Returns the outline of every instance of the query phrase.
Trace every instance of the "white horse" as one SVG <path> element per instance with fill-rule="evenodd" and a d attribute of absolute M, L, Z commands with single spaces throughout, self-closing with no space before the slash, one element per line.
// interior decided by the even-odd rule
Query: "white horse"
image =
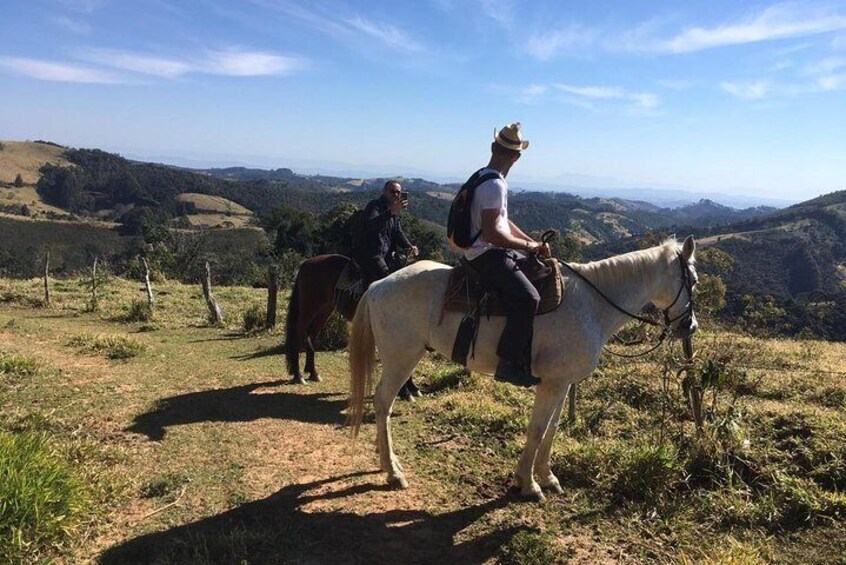
<path fill-rule="evenodd" d="M 594 371 L 605 343 L 631 318 L 625 312 L 637 312 L 649 302 L 664 311 L 667 329 L 677 337 L 689 338 L 698 326 L 693 310 L 692 288 L 696 281 L 693 259 L 696 243 L 690 235 L 682 245 L 672 239 L 659 246 L 573 267 L 595 286 L 570 273 L 563 302 L 557 310 L 535 318 L 531 369 L 542 381 L 536 388 L 534 405 L 525 445 L 515 471 L 516 481 L 522 497 L 543 500 L 542 488 L 558 493 L 563 491 L 550 466 L 550 453 L 565 397 L 571 384 L 579 382 Z M 407 488 L 408 484 L 401 465 L 393 450 L 390 428 L 390 417 L 394 398 L 428 348 L 449 356 L 463 314 L 447 311 L 442 319 L 441 306 L 451 267 L 430 261 L 420 261 L 371 285 L 358 306 L 353 323 L 349 348 L 351 375 L 351 394 L 349 414 L 354 436 L 358 434 L 362 422 L 366 389 L 371 391 L 377 346 L 382 364 L 382 378 L 375 391 L 374 403 L 381 470 L 387 471 L 387 483 L 397 488 Z M 496 347 L 504 325 L 504 316 L 482 320 L 475 348 L 475 357 L 468 360 L 468 369 L 492 375 L 497 365 Z"/>

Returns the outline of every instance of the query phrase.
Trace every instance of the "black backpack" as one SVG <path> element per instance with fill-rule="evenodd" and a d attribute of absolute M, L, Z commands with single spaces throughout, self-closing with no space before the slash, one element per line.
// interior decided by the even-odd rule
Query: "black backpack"
<path fill-rule="evenodd" d="M 345 239 L 345 251 L 352 253 L 356 251 L 361 245 L 364 233 L 365 215 L 365 208 L 360 208 L 356 210 L 346 219 L 341 228 L 341 232 Z"/>
<path fill-rule="evenodd" d="M 480 237 L 481 231 L 472 235 L 471 207 L 476 188 L 489 180 L 502 178 L 501 174 L 497 172 L 482 173 L 482 168 L 471 176 L 459 190 L 452 202 L 449 213 L 447 227 L 447 236 L 451 247 L 458 250 L 468 249 Z"/>

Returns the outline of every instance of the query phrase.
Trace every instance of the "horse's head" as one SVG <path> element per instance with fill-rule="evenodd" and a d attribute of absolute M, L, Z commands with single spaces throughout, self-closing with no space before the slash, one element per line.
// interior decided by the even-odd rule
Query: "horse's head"
<path fill-rule="evenodd" d="M 659 308 L 663 310 L 665 321 L 673 333 L 674 337 L 682 339 L 688 338 L 698 330 L 698 323 L 695 316 L 693 290 L 698 281 L 698 277 L 694 265 L 694 254 L 696 245 L 693 236 L 689 235 L 680 247 L 677 243 L 673 247 L 673 256 L 669 263 L 663 285 L 659 294 L 653 302 Z"/>

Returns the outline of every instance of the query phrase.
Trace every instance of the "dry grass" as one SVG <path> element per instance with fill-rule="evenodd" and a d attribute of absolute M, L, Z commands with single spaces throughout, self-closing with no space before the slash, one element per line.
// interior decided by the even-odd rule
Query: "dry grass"
<path fill-rule="evenodd" d="M 192 203 L 196 206 L 197 211 L 236 215 L 253 215 L 250 210 L 232 201 L 222 197 L 196 193 L 181 193 L 176 198 L 178 201 Z"/>
<path fill-rule="evenodd" d="M 30 142 L 2 141 L 4 148 L 0 153 L 0 182 L 12 183 L 17 174 L 21 174 L 25 184 L 35 184 L 40 177 L 39 169 L 45 164 L 50 163 L 65 166 L 72 166 L 63 156 L 64 148 L 38 143 Z"/>

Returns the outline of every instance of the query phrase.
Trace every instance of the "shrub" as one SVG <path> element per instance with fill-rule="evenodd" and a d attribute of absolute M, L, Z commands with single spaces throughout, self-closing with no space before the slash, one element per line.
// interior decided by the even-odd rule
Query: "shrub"
<path fill-rule="evenodd" d="M 0 431 L 0 553 L 12 562 L 36 559 L 40 553 L 69 539 L 89 505 L 88 496 L 80 480 L 73 474 L 71 465 L 62 459 L 50 445 L 43 434 L 35 433 L 10 434 Z"/>
<path fill-rule="evenodd" d="M 24 355 L 4 353 L 0 352 L 0 375 L 8 375 L 17 377 L 24 376 L 32 376 L 37 372 L 38 368 L 37 362 L 33 359 Z"/>
<path fill-rule="evenodd" d="M 611 486 L 612 492 L 626 499 L 650 501 L 657 499 L 674 486 L 681 478 L 681 465 L 677 449 L 669 444 L 654 444 L 645 443 L 629 447 L 620 447 L 617 451 L 616 463 L 617 467 Z"/>
<path fill-rule="evenodd" d="M 252 332 L 264 329 L 266 324 L 266 311 L 258 304 L 254 304 L 242 313 L 242 328 L 244 332 Z"/>
<path fill-rule="evenodd" d="M 135 357 L 146 350 L 146 346 L 129 336 L 117 335 L 82 335 L 80 336 L 75 336 L 69 340 L 68 345 L 76 348 L 81 351 L 93 353 L 104 353 L 109 359 L 125 359 Z"/>
<path fill-rule="evenodd" d="M 14 182 L 14 186 L 17 187 L 23 187 L 24 183 L 22 176 L 19 172 L 15 177 Z"/>
<path fill-rule="evenodd" d="M 147 322 L 153 319 L 153 309 L 147 300 L 135 299 L 126 307 L 123 313 L 117 318 L 121 321 L 128 322 Z"/>

